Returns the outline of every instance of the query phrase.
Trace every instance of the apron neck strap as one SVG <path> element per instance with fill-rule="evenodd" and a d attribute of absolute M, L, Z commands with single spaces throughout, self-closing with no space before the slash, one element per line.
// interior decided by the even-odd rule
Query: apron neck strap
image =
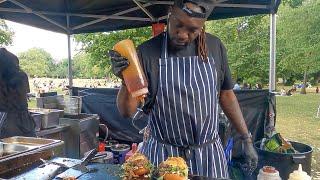
<path fill-rule="evenodd" d="M 167 42 L 168 40 L 167 35 L 168 37 L 167 32 L 166 32 L 164 33 L 163 34 L 162 46 L 161 51 L 161 59 L 167 59 L 168 57 Z"/>

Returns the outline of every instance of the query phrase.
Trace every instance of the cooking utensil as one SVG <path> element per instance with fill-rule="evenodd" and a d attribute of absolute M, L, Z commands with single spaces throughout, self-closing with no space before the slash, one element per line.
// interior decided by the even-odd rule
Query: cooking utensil
<path fill-rule="evenodd" d="M 81 163 L 75 165 L 68 169 L 64 172 L 58 175 L 57 178 L 61 178 L 62 179 L 70 177 L 73 177 L 77 178 L 86 173 L 89 172 L 89 171 L 86 166 L 90 161 L 97 153 L 97 150 L 95 149 L 91 149 L 81 161 Z"/>
<path fill-rule="evenodd" d="M 103 152 L 98 152 L 97 155 L 90 161 L 93 162 L 97 163 L 112 164 L 113 162 L 113 154 L 111 152 L 105 151 L 101 151 Z"/>
<path fill-rule="evenodd" d="M 3 142 L 0 142 L 0 157 L 4 156 L 3 155 L 4 149 L 3 145 L 4 147 Z"/>

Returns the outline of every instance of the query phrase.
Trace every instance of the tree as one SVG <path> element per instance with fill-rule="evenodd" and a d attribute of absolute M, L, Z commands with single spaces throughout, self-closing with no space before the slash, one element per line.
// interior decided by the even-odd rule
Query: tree
<path fill-rule="evenodd" d="M 4 20 L 0 19 L 0 45 L 4 45 L 7 46 L 12 44 L 12 40 L 14 33 L 13 31 L 9 29 Z"/>
<path fill-rule="evenodd" d="M 319 72 L 320 62 L 320 30 L 320 14 L 318 13 L 320 10 L 320 1 L 307 2 L 304 5 L 294 9 L 290 9 L 289 7 L 285 7 L 279 14 L 278 21 L 279 25 L 278 42 L 278 46 L 279 52 L 278 56 L 279 62 L 279 66 L 285 71 L 281 72 L 289 76 L 293 74 L 298 74 L 303 75 L 303 79 L 304 87 L 301 92 L 306 93 L 305 89 L 307 80 L 307 75 L 311 73 L 315 73 Z"/>
<path fill-rule="evenodd" d="M 283 0 L 283 4 L 285 5 L 289 5 L 291 8 L 295 8 L 301 6 L 304 0 Z"/>
<path fill-rule="evenodd" d="M 52 73 L 52 76 L 59 78 L 66 78 L 68 75 L 68 59 L 63 59 L 63 60 L 54 65 L 54 69 Z"/>
<path fill-rule="evenodd" d="M 260 16 L 243 17 L 231 19 L 227 19 L 215 21 L 211 21 L 206 24 L 207 31 L 219 37 L 224 43 L 228 51 L 228 55 L 229 63 L 232 73 L 234 79 L 241 79 L 246 82 L 251 84 L 259 82 L 264 83 L 268 80 L 269 58 L 269 43 L 268 16 L 264 15 L 258 15 Z"/>
<path fill-rule="evenodd" d="M 126 39 L 132 39 L 136 46 L 147 40 L 151 37 L 151 28 L 147 27 L 146 28 L 128 29 L 129 30 L 116 31 L 105 33 L 91 33 L 85 34 L 75 35 L 75 40 L 82 46 L 82 50 L 90 55 L 90 64 L 94 67 L 94 71 L 97 75 L 101 76 L 108 75 L 112 75 L 110 71 L 110 60 L 108 56 L 108 51 L 112 49 L 115 44 L 121 40 Z M 99 67 L 102 72 L 97 72 Z"/>
<path fill-rule="evenodd" d="M 18 56 L 20 60 L 20 65 L 23 70 L 30 76 L 47 77 L 51 77 L 55 75 L 52 73 L 54 69 L 54 65 L 52 56 L 47 52 L 44 50 L 40 48 L 32 48 L 28 50 L 19 54 Z"/>
<path fill-rule="evenodd" d="M 72 63 L 73 61 L 73 68 L 74 76 L 78 78 L 90 78 L 94 76 L 93 73 L 93 62 L 91 58 L 90 54 L 83 52 L 81 52 L 74 57 Z"/>

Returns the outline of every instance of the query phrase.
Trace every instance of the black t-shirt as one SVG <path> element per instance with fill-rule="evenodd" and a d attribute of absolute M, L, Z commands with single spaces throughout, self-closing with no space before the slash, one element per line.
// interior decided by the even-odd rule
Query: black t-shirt
<path fill-rule="evenodd" d="M 163 40 L 164 34 L 159 35 L 143 43 L 137 48 L 139 57 L 148 81 L 149 87 L 149 92 L 144 109 L 146 113 L 152 108 L 155 98 L 157 91 L 158 84 L 159 66 L 158 62 L 161 55 L 162 44 Z M 227 54 L 226 49 L 220 39 L 210 34 L 206 33 L 206 40 L 208 51 L 209 56 L 213 57 L 217 68 L 218 82 L 218 90 L 229 90 L 233 88 L 232 78 L 228 64 L 227 58 Z M 176 51 L 171 50 L 168 47 L 168 56 L 176 56 L 180 57 L 193 56 L 197 56 L 197 49 L 195 43 L 191 43 L 183 49 Z"/>

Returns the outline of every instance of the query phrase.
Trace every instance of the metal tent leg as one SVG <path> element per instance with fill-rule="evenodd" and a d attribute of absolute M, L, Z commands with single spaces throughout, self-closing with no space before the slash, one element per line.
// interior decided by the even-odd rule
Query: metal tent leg
<path fill-rule="evenodd" d="M 275 91 L 276 87 L 276 14 L 274 13 L 270 15 L 270 62 L 269 79 L 269 90 L 270 92 Z"/>
<path fill-rule="evenodd" d="M 69 34 L 67 35 L 68 41 L 68 72 L 69 88 L 69 95 L 72 96 L 73 79 L 72 65 L 71 54 L 71 47 L 70 36 Z"/>

